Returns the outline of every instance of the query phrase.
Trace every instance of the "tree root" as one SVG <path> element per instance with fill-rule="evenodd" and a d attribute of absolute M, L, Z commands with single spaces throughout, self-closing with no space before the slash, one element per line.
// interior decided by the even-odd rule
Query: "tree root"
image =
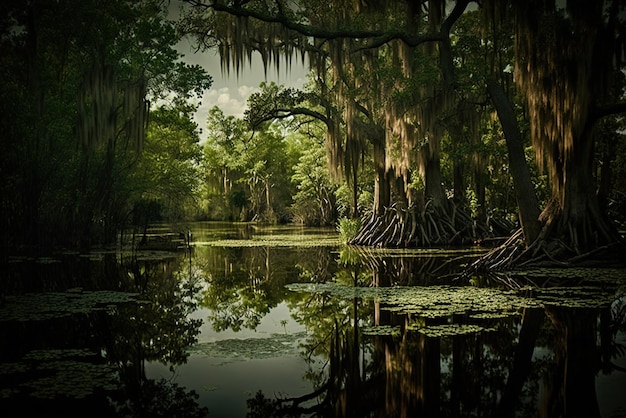
<path fill-rule="evenodd" d="M 415 206 L 407 208 L 394 205 L 386 209 L 384 213 L 378 216 L 372 214 L 364 218 L 361 229 L 357 235 L 349 244 L 353 245 L 386 248 L 407 248 L 464 245 L 474 244 L 478 240 L 494 235 L 492 231 L 487 225 L 479 225 L 471 216 L 468 210 L 458 207 L 451 201 L 444 207 L 436 207 L 428 203 L 421 210 Z M 505 228 L 504 224 L 499 224 L 497 228 Z"/>
<path fill-rule="evenodd" d="M 622 240 L 611 243 L 583 252 L 580 247 L 569 245 L 557 238 L 549 239 L 543 236 L 527 247 L 524 241 L 522 230 L 518 229 L 505 243 L 482 256 L 468 267 L 461 275 L 464 279 L 474 275 L 489 275 L 500 272 L 522 268 L 541 267 L 557 267 L 562 268 L 588 266 L 610 266 L 615 265 L 624 266 L 623 254 L 625 254 L 626 246 Z"/>

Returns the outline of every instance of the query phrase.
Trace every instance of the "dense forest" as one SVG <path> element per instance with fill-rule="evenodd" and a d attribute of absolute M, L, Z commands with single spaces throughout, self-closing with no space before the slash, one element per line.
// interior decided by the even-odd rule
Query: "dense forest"
<path fill-rule="evenodd" d="M 622 248 L 626 208 L 625 69 L 626 6 L 618 0 L 586 1 L 362 1 L 275 0 L 97 1 L 8 0 L 0 6 L 0 65 L 4 78 L 1 90 L 0 223 L 2 248 L 42 252 L 55 248 L 85 249 L 115 243 L 129 231 L 139 231 L 156 220 L 179 224 L 196 219 L 339 226 L 351 244 L 384 247 L 419 247 L 461 245 L 507 238 L 502 245 L 479 261 L 475 267 L 501 268 L 528 261 L 574 262 L 611 257 Z M 307 83 L 300 91 L 267 81 L 250 97 L 244 118 L 228 116 L 218 107 L 211 109 L 205 126 L 198 126 L 193 117 L 203 93 L 213 81 L 205 69 L 185 63 L 175 46 L 182 38 L 190 39 L 202 54 L 218 50 L 224 71 L 239 72 L 259 53 L 266 67 L 290 66 L 296 59 L 311 66 Z M 176 20 L 168 18 L 172 9 L 181 9 Z"/>

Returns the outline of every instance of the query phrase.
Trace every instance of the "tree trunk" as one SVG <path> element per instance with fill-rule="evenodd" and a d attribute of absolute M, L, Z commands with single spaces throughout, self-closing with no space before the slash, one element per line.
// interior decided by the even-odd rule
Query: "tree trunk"
<path fill-rule="evenodd" d="M 377 166 L 376 170 L 376 174 L 374 192 L 374 213 L 377 217 L 384 213 L 386 207 L 390 206 L 391 195 L 390 186 L 390 182 L 387 171 L 384 167 Z"/>
<path fill-rule="evenodd" d="M 465 166 L 464 162 L 455 159 L 453 169 L 453 186 L 454 200 L 455 204 L 460 205 L 466 202 L 466 189 L 465 182 L 464 178 Z"/>
<path fill-rule="evenodd" d="M 487 84 L 488 90 L 498 115 L 505 136 L 509 157 L 509 166 L 513 180 L 515 194 L 519 210 L 519 215 L 527 247 L 531 245 L 539 235 L 541 228 L 539 220 L 540 211 L 539 205 L 526 161 L 523 144 L 519 127 L 514 110 L 503 89 L 497 82 L 490 80 Z"/>
<path fill-rule="evenodd" d="M 596 191 L 596 183 L 593 175 L 594 139 L 590 130 L 586 129 L 576 142 L 568 154 L 569 158 L 564 162 L 562 171 L 555 194 L 550 204 L 541 215 L 541 219 L 545 221 L 546 227 L 542 233 L 543 237 L 547 239 L 556 238 L 563 241 L 567 246 L 578 254 L 591 251 L 605 245 L 620 242 L 621 238 L 617 230 L 601 207 Z"/>
<path fill-rule="evenodd" d="M 445 208 L 447 200 L 443 186 L 439 158 L 433 158 L 429 157 L 426 162 L 425 175 L 425 196 L 426 200 L 431 199 L 434 207 Z"/>

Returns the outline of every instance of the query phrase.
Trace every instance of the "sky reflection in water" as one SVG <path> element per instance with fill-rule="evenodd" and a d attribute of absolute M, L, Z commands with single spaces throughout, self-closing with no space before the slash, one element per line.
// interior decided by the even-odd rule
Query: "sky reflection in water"
<path fill-rule="evenodd" d="M 261 417 L 295 408 L 325 416 L 358 416 L 416 414 L 446 416 L 490 416 L 509 409 L 519 416 L 536 416 L 541 408 L 553 417 L 567 408 L 610 416 L 626 415 L 626 373 L 610 370 L 610 363 L 625 368 L 623 325 L 615 340 L 611 337 L 619 324 L 612 324 L 608 304 L 626 281 L 617 279 L 584 282 L 584 291 L 573 298 L 575 305 L 559 307 L 560 291 L 540 292 L 527 288 L 516 291 L 472 287 L 459 289 L 452 273 L 477 255 L 475 249 L 448 251 L 341 251 L 335 231 L 285 227 L 260 228 L 252 225 L 202 224 L 194 225 L 195 249 L 163 262 L 157 252 L 139 262 L 120 262 L 120 254 L 86 258 L 70 272 L 65 263 L 15 259 L 6 270 L 12 275 L 4 283 L 7 303 L 0 310 L 0 395 L 0 404 L 29 404 L 34 395 L 22 370 L 36 348 L 43 344 L 81 347 L 114 365 L 125 357 L 127 366 L 120 368 L 120 396 L 139 397 L 133 389 L 132 364 L 143 364 L 145 377 L 173 397 L 163 403 L 191 405 L 193 412 L 207 407 L 210 417 L 243 417 L 248 410 L 247 402 L 256 398 L 255 407 Z M 92 295 L 107 295 L 90 316 L 81 339 L 61 324 L 84 321 L 86 313 L 46 307 L 46 318 L 19 314 L 21 293 L 51 295 L 51 290 L 83 302 L 69 304 L 88 310 Z M 93 408 L 93 399 L 105 403 L 99 391 L 113 389 L 97 382 L 82 408 Z M 524 312 L 536 323 L 536 337 L 520 336 Z M 138 308 L 115 296 L 120 290 L 146 300 Z M 175 392 L 173 384 L 198 395 L 197 400 Z M 285 398 L 302 397 L 314 393 L 310 399 L 286 403 Z M 73 401 L 57 394 L 56 407 Z M 58 328 L 54 333 L 39 333 L 52 324 Z M 517 390 L 506 383 L 522 378 Z M 576 380 L 565 380 L 565 368 Z M 132 356 L 136 342 L 143 348 Z M 31 405 L 47 405 L 41 398 Z M 556 396 L 567 387 L 566 397 Z"/>

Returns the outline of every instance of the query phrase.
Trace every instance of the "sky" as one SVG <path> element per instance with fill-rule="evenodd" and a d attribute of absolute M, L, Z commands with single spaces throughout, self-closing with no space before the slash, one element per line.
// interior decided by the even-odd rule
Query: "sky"
<path fill-rule="evenodd" d="M 222 73 L 219 54 L 214 50 L 196 52 L 195 44 L 193 39 L 185 38 L 175 46 L 179 53 L 183 54 L 182 60 L 187 63 L 200 65 L 212 76 L 213 83 L 210 89 L 204 93 L 194 119 L 201 130 L 205 132 L 208 111 L 215 106 L 219 106 L 226 116 L 242 117 L 246 107 L 246 101 L 251 94 L 259 90 L 259 85 L 264 81 L 269 82 L 273 81 L 286 87 L 301 88 L 306 82 L 306 75 L 308 71 L 308 64 L 294 58 L 289 69 L 285 68 L 286 60 L 281 60 L 281 71 L 277 72 L 272 64 L 268 67 L 266 78 L 260 54 L 253 54 L 252 64 L 243 66 L 239 74 L 234 70 L 229 73 Z M 180 15 L 180 7 L 187 7 L 179 1 L 171 1 L 168 11 L 168 19 L 177 20 Z M 205 134 L 201 134 L 201 139 L 205 138 Z"/>
<path fill-rule="evenodd" d="M 201 66 L 213 77 L 213 83 L 210 89 L 204 93 L 195 116 L 195 121 L 201 129 L 205 132 L 207 113 L 213 106 L 219 106 L 226 116 L 242 117 L 246 107 L 246 101 L 251 94 L 259 90 L 259 85 L 264 81 L 269 82 L 273 81 L 287 87 L 302 88 L 306 81 L 307 67 L 306 61 L 303 65 L 299 59 L 293 59 L 290 70 L 283 68 L 285 65 L 282 61 L 279 74 L 272 65 L 267 68 L 267 79 L 259 53 L 254 55 L 251 65 L 245 65 L 238 76 L 234 70 L 229 73 L 222 73 L 219 54 L 215 51 L 195 52 L 192 41 L 185 40 L 177 45 L 177 50 L 184 55 L 183 60 L 189 64 L 196 64 Z"/>

